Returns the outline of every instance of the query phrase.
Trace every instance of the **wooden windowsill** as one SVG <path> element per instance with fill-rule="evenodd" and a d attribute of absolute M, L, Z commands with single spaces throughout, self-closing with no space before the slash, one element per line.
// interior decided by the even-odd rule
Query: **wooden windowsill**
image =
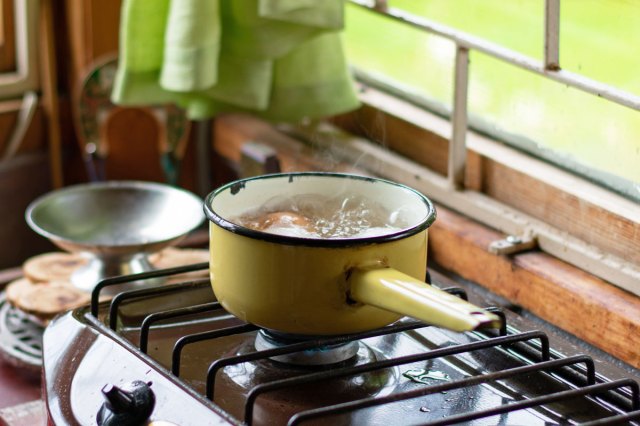
<path fill-rule="evenodd" d="M 486 248 L 493 241 L 502 238 L 501 234 L 441 206 L 437 206 L 438 217 L 429 233 L 429 257 L 440 266 L 478 284 L 520 306 L 551 323 L 622 360 L 636 368 L 640 367 L 640 298 L 613 286 L 568 264 L 540 251 L 532 251 L 510 256 L 502 256 L 489 253 Z"/>

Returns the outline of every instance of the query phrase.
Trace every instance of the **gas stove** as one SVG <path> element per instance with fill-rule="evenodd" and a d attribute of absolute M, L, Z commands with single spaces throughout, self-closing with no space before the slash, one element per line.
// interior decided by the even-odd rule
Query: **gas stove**
<path fill-rule="evenodd" d="M 432 271 L 434 284 L 482 306 L 497 305 L 489 309 L 504 318 L 501 329 L 462 333 L 449 332 L 406 318 L 384 328 L 351 335 L 311 337 L 281 334 L 246 324 L 224 311 L 215 299 L 207 278 L 121 292 L 108 303 L 99 301 L 102 291 L 135 281 L 142 281 L 207 268 L 207 263 L 107 279 L 94 288 L 91 307 L 78 309 L 54 320 L 44 332 L 44 386 L 49 419 L 55 424 L 162 425 L 246 424 L 250 425 L 345 424 L 424 424 L 525 425 L 580 424 L 594 425 L 629 424 L 640 419 L 640 395 L 637 372 L 580 342 L 576 342 L 539 321 L 496 306 L 502 302 L 465 282 L 454 288 L 448 276 Z"/>

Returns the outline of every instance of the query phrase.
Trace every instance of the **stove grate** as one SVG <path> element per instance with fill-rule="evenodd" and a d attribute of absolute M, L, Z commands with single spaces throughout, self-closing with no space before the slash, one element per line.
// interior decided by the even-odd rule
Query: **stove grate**
<path fill-rule="evenodd" d="M 636 382 L 629 379 L 624 379 L 613 382 L 595 384 L 595 374 L 593 360 L 586 356 L 580 355 L 572 357 L 542 362 L 537 364 L 524 366 L 442 384 L 429 386 L 429 387 L 383 397 L 362 399 L 357 401 L 311 410 L 297 414 L 291 420 L 289 424 L 293 425 L 319 417 L 339 414 L 376 405 L 425 396 L 432 394 L 514 377 L 528 373 L 551 370 L 579 363 L 585 363 L 590 373 L 587 386 L 580 388 L 517 402 L 485 410 L 451 416 L 445 419 L 425 423 L 431 425 L 446 425 L 466 422 L 522 409 L 530 408 L 579 396 L 596 394 L 605 390 L 614 389 L 625 386 L 630 387 L 633 393 L 633 409 L 638 411 L 638 386 Z M 264 389 L 254 389 L 249 397 L 253 403 L 260 392 L 277 389 L 277 384 L 271 383 L 263 386 Z M 252 410 L 247 410 L 245 419 L 251 419 Z M 429 359 L 444 355 L 434 354 L 437 356 L 422 357 L 422 359 Z M 425 355 L 433 355 L 437 350 Z"/>
<path fill-rule="evenodd" d="M 0 353 L 3 360 L 7 361 L 14 366 L 26 369 L 33 374 L 40 374 L 40 368 L 42 360 L 42 333 L 46 325 L 40 320 L 11 305 L 6 299 L 5 293 L 0 293 Z"/>
<path fill-rule="evenodd" d="M 216 302 L 212 302 L 203 304 L 165 311 L 157 312 L 146 316 L 140 326 L 140 338 L 139 347 L 142 352 L 147 353 L 148 342 L 150 330 L 153 324 L 165 320 L 178 318 L 183 316 L 187 316 L 211 312 L 222 309 L 220 303 Z M 175 371 L 174 375 L 178 375 Z"/>
<path fill-rule="evenodd" d="M 251 425 L 257 398 L 263 394 L 296 386 L 311 384 L 325 380 L 343 378 L 383 369 L 491 348 L 500 348 L 516 356 L 523 365 L 387 395 L 369 397 L 298 412 L 289 419 L 289 426 L 381 405 L 463 388 L 490 383 L 538 372 L 564 379 L 569 389 L 535 397 L 525 398 L 491 408 L 453 415 L 424 423 L 431 425 L 445 425 L 463 423 L 581 397 L 612 402 L 625 413 L 611 412 L 611 416 L 583 424 L 592 425 L 624 424 L 640 418 L 640 390 L 637 382 L 630 379 L 608 380 L 596 373 L 593 359 L 585 355 L 565 357 L 551 352 L 547 335 L 540 331 L 508 332 L 505 313 L 499 308 L 487 308 L 499 315 L 503 321 L 498 333 L 484 332 L 468 333 L 478 339 L 469 343 L 437 348 L 421 353 L 370 362 L 366 364 L 321 370 L 256 385 L 248 392 L 244 407 L 244 424 Z M 428 327 L 422 322 L 403 321 L 381 329 L 341 336 L 317 338 L 292 343 L 285 346 L 217 359 L 210 364 L 207 371 L 205 393 L 207 399 L 213 401 L 216 375 L 222 368 L 253 361 L 264 360 L 278 356 L 348 342 Z M 219 303 L 214 302 L 151 313 L 144 318 L 141 324 L 139 345 L 141 352 L 146 353 L 150 331 L 160 321 L 223 310 Z M 209 281 L 205 279 L 177 284 L 123 292 L 114 297 L 109 308 L 109 326 L 116 332 L 121 302 L 181 291 L 188 287 L 209 287 Z M 171 370 L 174 376 L 179 377 L 182 350 L 188 345 L 198 342 L 255 331 L 258 327 L 248 324 L 185 335 L 177 340 L 173 348 Z M 101 282 L 92 293 L 91 313 L 97 318 L 100 292 L 105 287 L 203 269 L 207 264 L 189 266 L 108 279 Z M 459 297 L 467 298 L 465 289 L 449 288 L 445 290 Z M 531 357 L 532 348 L 537 354 Z"/>
<path fill-rule="evenodd" d="M 499 337 L 489 340 L 485 340 L 457 346 L 432 350 L 426 353 L 379 361 L 359 366 L 319 372 L 295 378 L 280 380 L 257 386 L 248 395 L 245 412 L 245 421 L 250 424 L 253 413 L 253 404 L 262 393 L 327 379 L 345 377 L 391 367 L 479 350 L 534 339 L 539 339 L 549 344 L 546 336 L 542 333 L 536 331 L 521 334 Z M 472 385 L 509 377 L 506 371 L 473 377 L 469 379 L 432 386 L 412 392 L 395 394 L 384 397 L 369 398 L 316 410 L 300 413 L 299 421 L 319 417 L 325 415 L 343 414 L 349 411 L 426 395 Z M 587 357 L 578 357 L 544 362 L 540 364 L 522 367 L 520 371 L 510 370 L 513 375 L 554 368 L 579 362 L 584 362 L 588 368 L 590 381 L 595 381 L 595 374 L 593 361 Z M 542 351 L 541 359 L 549 359 L 549 351 Z M 499 373 L 504 373 L 502 378 Z"/>
<path fill-rule="evenodd" d="M 368 338 L 381 336 L 415 329 L 425 327 L 425 324 L 420 322 L 410 322 L 384 327 L 373 331 L 333 337 L 319 338 L 292 344 L 283 347 L 259 351 L 247 354 L 218 359 L 210 365 L 207 373 L 206 386 L 206 395 L 208 399 L 213 400 L 216 374 L 219 370 L 225 367 L 246 362 L 262 360 L 306 350 L 309 350 Z M 314 381 L 315 375 L 302 376 L 300 384 L 309 382 L 304 380 L 304 377 L 313 377 L 310 381 Z M 344 375 L 350 375 L 355 367 L 351 367 Z M 324 380 L 323 376 L 318 380 Z"/>
<path fill-rule="evenodd" d="M 592 426 L 619 425 L 628 424 L 629 421 L 634 420 L 640 420 L 640 411 L 638 410 L 631 412 L 627 413 L 613 416 L 607 418 L 584 423 L 583 422 L 582 426 Z"/>
<path fill-rule="evenodd" d="M 157 270 L 135 274 L 113 277 L 102 280 L 93 288 L 91 296 L 90 312 L 94 317 L 98 317 L 100 302 L 100 295 L 103 289 L 129 283 L 167 277 L 184 273 L 203 270 L 208 268 L 208 263 L 204 262 L 191 265 L 177 267 Z M 133 292 L 136 297 L 143 297 L 165 291 L 173 291 L 181 286 L 183 289 L 186 283 L 172 284 L 174 285 L 158 286 L 137 290 L 132 290 L 118 294 L 113 300 L 119 299 L 114 309 L 117 311 L 117 307 L 123 298 L 132 297 L 125 294 Z M 194 280 L 192 286 L 205 286 L 209 285 L 207 280 Z M 169 288 L 173 290 L 163 290 Z M 115 326 L 110 328 L 115 330 Z M 120 294 L 124 295 L 118 298 Z"/>

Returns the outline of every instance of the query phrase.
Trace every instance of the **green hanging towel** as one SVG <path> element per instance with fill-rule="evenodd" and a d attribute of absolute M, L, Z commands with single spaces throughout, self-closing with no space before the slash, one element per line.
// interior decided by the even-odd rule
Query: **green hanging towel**
<path fill-rule="evenodd" d="M 359 106 L 343 50 L 340 32 L 343 27 L 344 0 L 125 0 L 122 11 L 119 64 L 112 95 L 114 103 L 122 105 L 147 105 L 173 102 L 185 108 L 191 119 L 204 119 L 225 111 L 248 112 L 271 120 L 290 121 L 329 116 L 355 109 Z"/>

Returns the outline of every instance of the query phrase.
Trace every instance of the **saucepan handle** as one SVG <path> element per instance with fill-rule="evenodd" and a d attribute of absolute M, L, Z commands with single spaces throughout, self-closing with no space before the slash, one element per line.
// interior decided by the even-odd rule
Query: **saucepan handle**
<path fill-rule="evenodd" d="M 366 269 L 354 268 L 348 279 L 350 297 L 355 301 L 415 318 L 430 324 L 451 330 L 460 332 L 473 330 L 479 328 L 498 328 L 502 322 L 499 317 L 459 298 L 392 268 L 386 268 Z"/>

